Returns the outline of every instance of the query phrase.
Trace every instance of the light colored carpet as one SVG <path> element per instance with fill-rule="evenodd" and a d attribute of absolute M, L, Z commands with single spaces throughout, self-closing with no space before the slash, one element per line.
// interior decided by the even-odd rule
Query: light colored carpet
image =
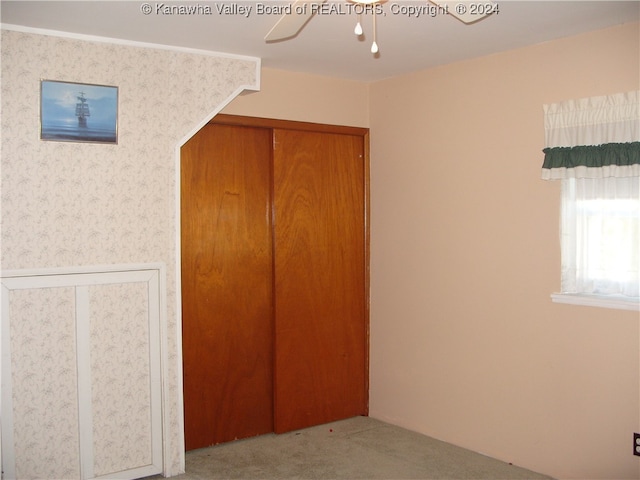
<path fill-rule="evenodd" d="M 426 436 L 367 417 L 357 417 L 280 435 L 270 434 L 187 452 L 186 459 L 186 473 L 173 478 L 180 480 L 251 479 L 275 480 L 280 479 L 380 479 L 485 480 L 547 479 L 551 478 L 431 438 Z"/>

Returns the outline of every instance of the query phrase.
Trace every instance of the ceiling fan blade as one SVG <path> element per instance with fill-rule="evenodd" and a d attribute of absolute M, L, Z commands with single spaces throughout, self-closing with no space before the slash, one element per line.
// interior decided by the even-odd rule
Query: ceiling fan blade
<path fill-rule="evenodd" d="M 324 3 L 328 0 L 295 0 L 291 6 L 291 12 L 283 15 L 267 34 L 265 37 L 265 42 L 273 42 L 288 39 L 295 36 L 315 14 L 312 4 L 319 5 Z"/>
<path fill-rule="evenodd" d="M 498 6 L 495 2 L 487 1 L 476 2 L 456 1 L 446 1 L 428 0 L 432 3 L 439 6 L 446 7 L 449 14 L 455 17 L 464 23 L 469 24 L 476 22 L 497 11 Z"/>

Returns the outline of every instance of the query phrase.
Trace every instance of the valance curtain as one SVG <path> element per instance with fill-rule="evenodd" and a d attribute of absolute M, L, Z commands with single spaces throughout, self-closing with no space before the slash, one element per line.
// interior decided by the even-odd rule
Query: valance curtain
<path fill-rule="evenodd" d="M 542 178 L 548 180 L 571 178 L 640 177 L 640 90 L 627 93 L 565 101 L 544 106 L 546 147 L 544 150 L 545 158 L 542 170 Z"/>
<path fill-rule="evenodd" d="M 562 180 L 561 234 L 562 270 L 562 294 L 615 295 L 638 300 L 640 292 L 640 90 L 615 95 L 572 100 L 544 106 L 546 146 L 541 178 L 548 180 Z"/>

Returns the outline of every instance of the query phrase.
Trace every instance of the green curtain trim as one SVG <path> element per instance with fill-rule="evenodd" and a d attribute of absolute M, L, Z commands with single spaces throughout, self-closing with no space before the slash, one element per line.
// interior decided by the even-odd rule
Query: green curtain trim
<path fill-rule="evenodd" d="M 640 164 L 640 142 L 633 142 L 629 143 L 612 143 L 600 145 L 567 147 L 555 147 L 542 149 L 545 154 L 543 169 L 566 168 L 573 168 L 581 166 L 593 168 L 612 166 L 628 166 L 636 164 Z"/>

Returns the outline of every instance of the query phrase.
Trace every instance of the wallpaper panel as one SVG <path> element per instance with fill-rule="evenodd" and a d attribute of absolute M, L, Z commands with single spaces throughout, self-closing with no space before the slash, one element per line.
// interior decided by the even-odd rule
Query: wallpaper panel
<path fill-rule="evenodd" d="M 151 404 L 148 287 L 146 283 L 103 285 L 90 288 L 90 318 L 92 398 L 94 449 L 94 475 L 99 476 L 152 463 L 151 444 Z"/>
<path fill-rule="evenodd" d="M 151 48 L 2 30 L 1 61 L 1 244 L 0 261 L 3 269 L 12 269 L 131 263 L 162 262 L 167 266 L 169 397 L 171 473 L 178 473 L 181 459 L 179 387 L 178 330 L 176 307 L 176 154 L 181 140 L 215 113 L 244 87 L 257 89 L 259 60 Z M 110 85 L 119 87 L 118 145 L 111 145 L 44 141 L 39 140 L 40 79 Z M 18 339 L 13 351 L 23 346 Z"/>
<path fill-rule="evenodd" d="M 80 471 L 80 463 L 77 455 L 79 447 L 78 434 L 78 415 L 76 369 L 75 308 L 75 294 L 73 288 L 52 288 L 48 289 L 30 289 L 11 292 L 10 315 L 15 321 L 11 325 L 11 344 L 24 346 L 12 351 L 12 377 L 22 381 L 13 383 L 14 431 L 15 457 L 25 459 L 16 465 L 16 478 L 77 478 Z"/>

